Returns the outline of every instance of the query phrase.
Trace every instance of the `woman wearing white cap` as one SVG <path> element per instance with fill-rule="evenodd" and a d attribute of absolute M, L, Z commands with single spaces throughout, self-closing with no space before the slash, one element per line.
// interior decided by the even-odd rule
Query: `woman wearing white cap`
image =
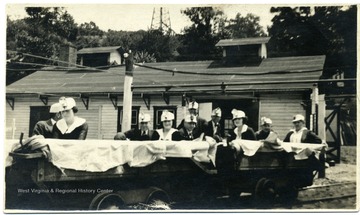
<path fill-rule="evenodd" d="M 235 129 L 230 131 L 229 133 L 230 137 L 229 138 L 229 142 L 236 139 L 255 140 L 256 140 L 256 137 L 253 129 L 247 125 L 245 124 L 247 119 L 247 118 L 244 112 L 240 110 L 233 109 L 231 113 L 233 114 L 233 122 L 236 127 L 235 128 Z"/>
<path fill-rule="evenodd" d="M 305 127 L 305 118 L 302 114 L 298 114 L 293 117 L 293 118 L 292 122 L 294 126 L 294 129 L 291 129 L 289 133 L 285 136 L 284 142 L 304 143 L 322 143 L 322 140 L 313 132 L 309 130 Z"/>
<path fill-rule="evenodd" d="M 177 129 L 175 129 L 171 126 L 173 126 L 174 114 L 167 110 L 162 111 L 161 120 L 163 128 L 159 129 L 158 129 L 155 131 L 154 132 L 152 140 L 164 140 L 168 141 L 177 140 L 181 140 L 181 137 Z"/>
<path fill-rule="evenodd" d="M 63 107 L 62 112 L 63 119 L 59 120 L 54 126 L 53 135 L 54 138 L 61 139 L 79 139 L 83 140 L 86 139 L 87 134 L 88 130 L 88 125 L 85 119 L 75 116 L 75 115 L 78 111 L 75 100 L 72 98 L 66 98 L 62 97 L 59 102 L 62 106 Z"/>

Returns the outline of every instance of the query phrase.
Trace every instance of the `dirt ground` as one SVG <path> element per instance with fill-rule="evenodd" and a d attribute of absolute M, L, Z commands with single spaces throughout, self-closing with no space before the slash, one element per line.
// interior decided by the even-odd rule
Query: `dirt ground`
<path fill-rule="evenodd" d="M 356 182 L 357 178 L 356 152 L 356 146 L 343 146 L 341 149 L 341 162 L 332 167 L 328 167 L 326 170 L 326 178 L 315 178 L 313 186 L 324 185 L 328 185 L 341 183 L 348 182 Z M 328 209 L 332 210 L 334 209 L 345 210 L 349 209 L 352 210 L 356 209 L 356 203 L 359 202 L 359 198 L 357 201 L 356 197 L 352 197 L 348 198 L 345 198 L 328 201 L 322 201 L 310 204 L 299 205 L 294 207 L 293 209 L 309 209 L 326 210 Z M 349 191 L 346 189 L 348 185 L 344 184 L 342 188 L 337 187 L 333 188 L 330 187 L 329 190 L 326 190 L 326 193 L 321 194 L 317 193 L 317 195 L 328 195 L 333 193 L 344 194 Z M 305 192 L 311 192 L 309 191 L 302 191 Z"/>

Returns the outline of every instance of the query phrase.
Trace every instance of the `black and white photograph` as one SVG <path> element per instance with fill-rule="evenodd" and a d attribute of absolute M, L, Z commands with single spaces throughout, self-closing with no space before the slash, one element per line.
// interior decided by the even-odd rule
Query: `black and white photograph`
<path fill-rule="evenodd" d="M 56 3 L 6 3 L 5 38 L 3 92 L 3 151 L 3 209 L 4 213 L 109 212 L 135 213 L 166 212 L 214 213 L 267 212 L 359 212 L 359 149 L 357 145 L 357 58 L 358 4 L 252 4 L 248 3 L 216 4 L 164 3 L 160 4 L 100 3 L 75 2 L 71 3 Z"/>

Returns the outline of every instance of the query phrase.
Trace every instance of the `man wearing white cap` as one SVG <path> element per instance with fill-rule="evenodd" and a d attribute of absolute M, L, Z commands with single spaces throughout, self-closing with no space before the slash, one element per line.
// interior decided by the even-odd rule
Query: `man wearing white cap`
<path fill-rule="evenodd" d="M 199 137 L 196 133 L 195 135 L 197 135 L 195 137 L 193 132 L 197 122 L 196 120 L 196 116 L 192 115 L 187 115 L 184 120 L 184 127 L 179 130 L 180 135 L 182 140 L 193 140 Z"/>
<path fill-rule="evenodd" d="M 69 97 L 70 98 L 61 97 L 59 101 L 59 102 L 62 106 L 62 114 L 63 118 L 57 122 L 54 126 L 53 135 L 54 138 L 59 139 L 76 139 L 85 140 L 87 135 L 88 129 L 88 125 L 85 119 L 76 116 L 74 115 L 78 112 L 78 108 L 76 107 L 76 103 L 74 99 Z"/>
<path fill-rule="evenodd" d="M 196 126 L 194 129 L 194 135 L 199 137 L 202 133 L 204 133 L 207 126 L 207 121 L 199 116 L 198 113 L 199 104 L 195 101 L 191 101 L 193 102 L 189 102 L 188 107 L 188 111 L 190 115 L 194 115 L 196 118 L 196 122 L 197 120 Z M 180 129 L 179 130 L 184 127 L 184 118 L 176 129 Z"/>
<path fill-rule="evenodd" d="M 294 129 L 291 129 L 289 133 L 285 136 L 284 142 L 304 143 L 322 143 L 322 140 L 313 132 L 309 130 L 305 127 L 305 118 L 302 114 L 298 114 L 293 117 L 293 118 L 292 122 L 294 126 Z"/>
<path fill-rule="evenodd" d="M 149 125 L 151 118 L 149 114 L 145 114 L 141 112 L 139 115 L 139 124 L 140 122 L 139 128 L 133 129 L 130 130 L 125 132 L 125 135 L 127 139 L 132 140 L 142 141 L 151 140 L 153 135 L 154 131 L 149 129 Z"/>
<path fill-rule="evenodd" d="M 229 135 L 230 135 L 229 140 L 229 142 L 236 139 L 255 140 L 256 140 L 256 137 L 253 129 L 246 124 L 247 118 L 247 117 L 243 111 L 239 110 L 233 109 L 231 113 L 233 114 L 233 122 L 235 126 L 236 126 L 234 130 L 230 130 Z"/>
<path fill-rule="evenodd" d="M 213 110 L 211 116 L 211 121 L 209 121 L 205 130 L 205 136 L 209 136 L 215 139 L 217 143 L 222 141 L 223 131 L 219 123 L 220 122 L 222 113 L 220 108 L 218 107 Z"/>
<path fill-rule="evenodd" d="M 51 105 L 49 113 L 50 113 L 50 119 L 45 121 L 41 121 L 37 122 L 33 130 L 32 136 L 35 135 L 42 135 L 46 138 L 52 138 L 53 136 L 53 127 L 56 122 L 60 119 L 61 119 L 61 113 L 62 107 L 60 103 L 56 103 L 52 105 Z"/>

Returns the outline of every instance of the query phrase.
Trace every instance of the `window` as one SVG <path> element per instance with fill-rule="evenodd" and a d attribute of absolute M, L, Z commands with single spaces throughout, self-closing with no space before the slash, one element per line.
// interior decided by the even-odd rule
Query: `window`
<path fill-rule="evenodd" d="M 132 109 L 131 127 L 133 129 L 138 127 L 138 119 L 139 111 L 140 107 L 138 106 L 133 106 Z M 117 131 L 119 132 L 121 131 L 121 127 L 123 111 L 123 107 L 121 106 L 119 106 L 118 109 L 118 122 Z"/>
<path fill-rule="evenodd" d="M 35 124 L 39 121 L 47 120 L 51 118 L 50 117 L 49 110 L 50 106 L 31 106 L 30 109 L 30 119 L 29 132 L 29 136 L 31 136 L 32 135 Z"/>
<path fill-rule="evenodd" d="M 226 136 L 230 133 L 228 132 L 234 129 L 234 125 L 232 119 L 224 119 L 224 126 L 225 136 Z"/>
<path fill-rule="evenodd" d="M 177 107 L 175 106 L 154 106 L 154 129 L 158 129 L 162 127 L 161 122 L 161 115 L 164 110 L 168 110 L 168 111 L 173 113 L 174 115 L 173 128 L 176 128 L 176 113 Z"/>

